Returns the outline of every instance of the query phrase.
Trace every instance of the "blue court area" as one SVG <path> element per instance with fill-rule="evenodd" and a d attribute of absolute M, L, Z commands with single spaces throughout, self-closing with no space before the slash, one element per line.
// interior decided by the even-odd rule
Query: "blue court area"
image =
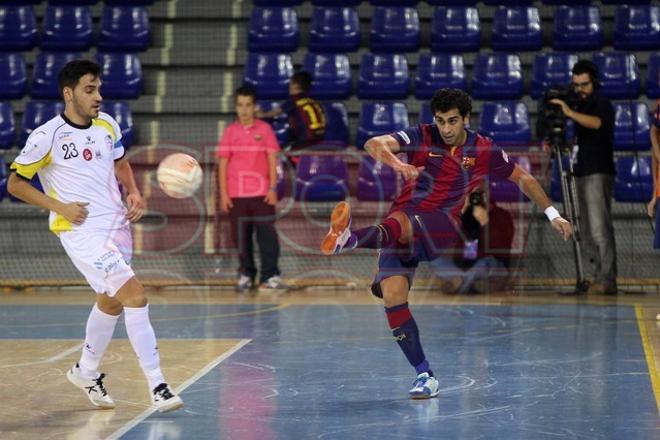
<path fill-rule="evenodd" d="M 381 307 L 377 305 L 316 305 L 218 304 L 152 306 L 152 317 L 159 339 L 251 339 L 250 343 L 237 350 L 182 392 L 186 407 L 181 411 L 163 415 L 151 414 L 121 435 L 125 439 L 379 439 L 565 439 L 648 439 L 660 437 L 658 412 L 634 308 L 629 306 L 565 305 L 434 305 L 412 306 L 427 354 L 442 387 L 437 399 L 413 401 L 406 396 L 415 374 L 391 337 Z M 0 339 L 81 339 L 88 310 L 87 305 L 47 306 L 6 305 L 0 313 Z M 118 325 L 115 337 L 126 338 L 123 325 Z"/>

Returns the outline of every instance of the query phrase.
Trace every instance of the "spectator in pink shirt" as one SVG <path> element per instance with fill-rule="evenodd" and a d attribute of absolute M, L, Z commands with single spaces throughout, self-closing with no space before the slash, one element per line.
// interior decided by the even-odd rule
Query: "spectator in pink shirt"
<path fill-rule="evenodd" d="M 276 167 L 280 148 L 270 125 L 256 118 L 256 96 L 252 88 L 240 87 L 236 92 L 235 100 L 237 120 L 226 127 L 218 146 L 220 206 L 222 212 L 229 214 L 232 237 L 239 251 L 239 278 L 236 291 L 245 292 L 253 287 L 257 271 L 254 261 L 252 238 L 255 231 L 260 252 L 261 264 L 259 291 L 276 291 L 285 289 L 278 266 L 279 244 L 275 226 L 275 207 L 278 201 L 276 192 L 277 178 Z"/>

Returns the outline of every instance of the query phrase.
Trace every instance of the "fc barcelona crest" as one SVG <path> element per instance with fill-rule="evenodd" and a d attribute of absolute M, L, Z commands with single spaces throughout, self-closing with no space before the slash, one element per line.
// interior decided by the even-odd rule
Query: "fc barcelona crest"
<path fill-rule="evenodd" d="M 463 169 L 468 169 L 474 166 L 477 160 L 473 157 L 463 156 L 461 165 Z"/>

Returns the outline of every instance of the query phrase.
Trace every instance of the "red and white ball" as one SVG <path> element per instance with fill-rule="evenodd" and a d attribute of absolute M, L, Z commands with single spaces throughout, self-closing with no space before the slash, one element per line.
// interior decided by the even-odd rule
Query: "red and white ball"
<path fill-rule="evenodd" d="M 164 158 L 160 163 L 157 170 L 157 179 L 160 187 L 168 196 L 179 199 L 190 197 L 197 191 L 201 184 L 203 174 L 200 166 L 196 159 L 189 155 L 182 153 L 174 153 Z"/>

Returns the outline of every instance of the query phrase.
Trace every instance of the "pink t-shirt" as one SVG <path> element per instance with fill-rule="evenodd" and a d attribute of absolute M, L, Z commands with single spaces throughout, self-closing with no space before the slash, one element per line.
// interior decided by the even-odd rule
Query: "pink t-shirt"
<path fill-rule="evenodd" d="M 268 156 L 268 152 L 279 152 L 280 148 L 274 133 L 270 125 L 256 118 L 252 126 L 245 126 L 236 121 L 227 126 L 219 143 L 217 153 L 218 157 L 228 158 L 227 173 L 227 190 L 230 198 L 241 198 L 265 196 L 268 192 L 270 186 Z"/>

